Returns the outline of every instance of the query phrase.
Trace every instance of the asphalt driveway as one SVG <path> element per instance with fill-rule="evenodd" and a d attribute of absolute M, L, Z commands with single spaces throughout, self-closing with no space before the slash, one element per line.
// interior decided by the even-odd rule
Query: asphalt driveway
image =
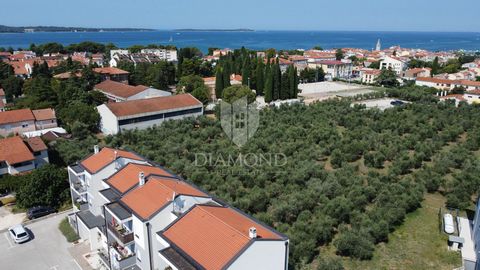
<path fill-rule="evenodd" d="M 51 216 L 37 222 L 25 226 L 33 235 L 33 239 L 28 242 L 21 244 L 15 244 L 9 236 L 8 231 L 0 233 L 0 269 L 44 270 L 82 270 L 78 263 L 70 254 L 68 250 L 73 245 L 67 242 L 65 238 L 58 229 L 58 225 L 63 218 L 68 214 L 63 212 L 62 214 Z"/>

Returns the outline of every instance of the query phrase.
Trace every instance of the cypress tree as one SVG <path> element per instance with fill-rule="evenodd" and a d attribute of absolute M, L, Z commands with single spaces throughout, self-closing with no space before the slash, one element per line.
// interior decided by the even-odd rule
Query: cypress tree
<path fill-rule="evenodd" d="M 276 100 L 280 98 L 281 84 L 281 72 L 280 67 L 278 61 L 278 57 L 277 59 L 277 63 L 276 63 L 272 66 L 273 80 L 273 100 Z"/>
<path fill-rule="evenodd" d="M 224 87 L 224 78 L 223 73 L 221 68 L 218 68 L 216 73 L 215 88 L 215 94 L 217 99 L 222 98 L 223 91 Z"/>
<path fill-rule="evenodd" d="M 263 95 L 265 82 L 264 77 L 265 68 L 264 67 L 263 60 L 259 58 L 258 63 L 256 69 L 256 87 L 257 95 Z"/>
<path fill-rule="evenodd" d="M 439 72 L 440 67 L 439 64 L 439 59 L 437 55 L 434 60 L 432 64 L 432 68 L 431 73 L 432 76 L 438 74 Z"/>
<path fill-rule="evenodd" d="M 265 95 L 265 101 L 266 103 L 270 103 L 273 99 L 273 76 L 271 67 L 267 64 L 265 71 L 265 85 L 263 91 L 264 89 Z"/>
<path fill-rule="evenodd" d="M 249 58 L 248 57 L 246 61 L 245 59 L 245 62 L 243 66 L 242 73 L 242 85 L 246 85 L 250 87 L 249 83 L 251 75 L 251 70 Z"/>
<path fill-rule="evenodd" d="M 279 99 L 284 100 L 289 98 L 290 94 L 290 85 L 289 74 L 290 73 L 286 72 L 281 75 L 281 83 L 279 95 Z"/>
<path fill-rule="evenodd" d="M 297 88 L 296 79 L 296 68 L 292 67 L 294 66 L 289 66 L 288 71 L 288 79 L 289 83 L 288 92 L 289 93 L 288 98 L 296 98 L 296 93 L 295 89 Z"/>

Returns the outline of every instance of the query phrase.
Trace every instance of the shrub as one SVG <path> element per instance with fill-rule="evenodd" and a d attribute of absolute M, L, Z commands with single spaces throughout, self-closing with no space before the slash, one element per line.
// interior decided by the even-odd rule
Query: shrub
<path fill-rule="evenodd" d="M 73 229 L 69 223 L 67 218 L 65 218 L 60 222 L 59 227 L 59 229 L 65 237 L 68 242 L 74 242 L 80 239 L 79 238 L 79 237 Z"/>

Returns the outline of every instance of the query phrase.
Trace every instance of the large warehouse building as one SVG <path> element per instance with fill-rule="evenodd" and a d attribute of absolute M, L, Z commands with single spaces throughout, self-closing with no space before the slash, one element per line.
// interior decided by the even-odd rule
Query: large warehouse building
<path fill-rule="evenodd" d="M 203 114 L 203 104 L 190 94 L 181 94 L 179 95 L 129 101 L 118 103 L 113 103 L 103 104 L 97 107 L 97 109 L 101 117 L 100 127 L 103 133 L 107 135 L 111 135 L 116 134 L 122 130 L 139 129 L 145 129 L 161 123 L 166 120 L 180 119 L 188 117 L 195 117 Z"/>

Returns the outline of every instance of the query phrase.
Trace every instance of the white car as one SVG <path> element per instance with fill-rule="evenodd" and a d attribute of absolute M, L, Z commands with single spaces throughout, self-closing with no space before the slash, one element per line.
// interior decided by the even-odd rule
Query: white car
<path fill-rule="evenodd" d="M 9 228 L 9 232 L 11 237 L 15 243 L 22 243 L 27 241 L 30 240 L 30 236 L 23 225 L 20 224 Z"/>
<path fill-rule="evenodd" d="M 455 231 L 454 227 L 453 216 L 450 214 L 445 214 L 444 217 L 444 231 L 448 234 L 453 234 Z"/>

